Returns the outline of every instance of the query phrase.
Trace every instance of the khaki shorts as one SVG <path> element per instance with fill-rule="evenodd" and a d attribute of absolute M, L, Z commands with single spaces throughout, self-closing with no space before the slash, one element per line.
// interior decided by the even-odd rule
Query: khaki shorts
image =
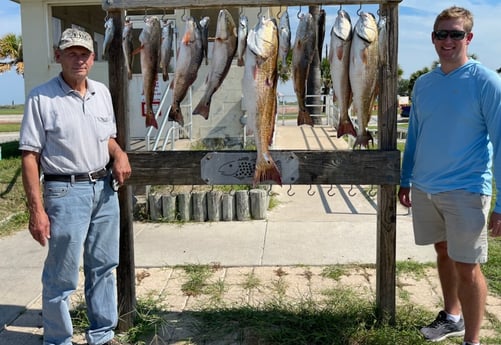
<path fill-rule="evenodd" d="M 488 246 L 487 235 L 487 223 L 491 197 L 462 190 L 458 190 L 433 194 L 424 193 L 416 188 L 412 188 L 411 195 L 415 243 L 419 245 L 426 245 L 447 241 L 448 253 L 449 257 L 455 261 L 466 263 L 485 263 L 487 259 Z"/>

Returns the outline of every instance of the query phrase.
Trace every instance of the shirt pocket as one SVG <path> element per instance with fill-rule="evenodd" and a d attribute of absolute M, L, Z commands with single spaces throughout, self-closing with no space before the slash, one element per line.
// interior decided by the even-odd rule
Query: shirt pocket
<path fill-rule="evenodd" d="M 116 132 L 115 128 L 115 124 L 111 116 L 104 114 L 97 114 L 93 116 L 95 126 L 95 130 L 100 141 L 106 141 Z"/>

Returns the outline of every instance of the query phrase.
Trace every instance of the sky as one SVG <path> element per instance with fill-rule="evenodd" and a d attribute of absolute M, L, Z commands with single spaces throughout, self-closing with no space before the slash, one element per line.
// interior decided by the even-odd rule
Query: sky
<path fill-rule="evenodd" d="M 403 77 L 408 78 L 413 73 L 426 67 L 430 67 L 437 58 L 434 48 L 431 42 L 431 33 L 434 21 L 438 13 L 445 8 L 454 5 L 464 7 L 470 10 L 474 16 L 473 40 L 469 48 L 469 53 L 476 55 L 477 59 L 489 68 L 494 70 L 501 67 L 501 45 L 499 32 L 501 32 L 501 23 L 495 13 L 501 13 L 501 0 L 456 0 L 452 1 L 444 0 L 403 0 L 399 6 L 399 26 L 398 63 L 404 72 Z M 13 71 L 0 75 L 0 105 L 9 105 L 13 102 L 17 104 L 24 102 L 24 79 Z M 21 29 L 20 5 L 9 0 L 3 0 L 0 9 L 0 38 L 8 33 L 22 34 Z M 339 5 L 323 7 L 327 13 L 324 46 L 330 42 L 330 33 Z M 293 43 L 298 20 L 297 15 L 299 7 L 291 7 L 288 11 L 290 17 Z M 344 5 L 343 9 L 348 11 L 354 24 L 357 17 L 356 13 L 360 6 L 356 5 Z M 368 5 L 362 4 L 362 11 L 371 12 L 377 15 L 378 5 Z M 291 94 L 290 85 L 278 85 L 283 89 L 282 93 Z M 307 11 L 306 5 L 300 11 Z"/>

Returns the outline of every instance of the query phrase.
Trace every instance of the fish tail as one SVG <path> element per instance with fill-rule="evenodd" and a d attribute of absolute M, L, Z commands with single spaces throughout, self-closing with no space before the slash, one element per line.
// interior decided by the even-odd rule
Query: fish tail
<path fill-rule="evenodd" d="M 308 111 L 304 110 L 299 110 L 297 121 L 298 126 L 306 124 L 307 125 L 313 126 L 313 121 Z"/>
<path fill-rule="evenodd" d="M 347 120 L 341 121 L 339 122 L 337 130 L 337 137 L 340 138 L 344 135 L 348 134 L 354 136 L 352 137 L 357 137 L 357 135 L 353 125 L 350 119 L 348 118 Z"/>
<path fill-rule="evenodd" d="M 128 80 L 131 80 L 132 78 L 132 71 L 130 70 L 128 70 L 127 73 Z"/>
<path fill-rule="evenodd" d="M 369 146 L 369 142 L 373 143 L 372 144 L 372 148 L 374 145 L 374 141 L 372 136 L 370 132 L 367 131 L 359 135 L 357 135 L 353 148 L 360 147 L 360 148 L 364 147 L 368 148 Z"/>
<path fill-rule="evenodd" d="M 163 71 L 162 76 L 163 77 L 163 81 L 168 81 L 169 79 L 168 71 Z"/>
<path fill-rule="evenodd" d="M 145 122 L 146 127 L 148 127 L 152 126 L 157 129 L 158 129 L 158 124 L 153 114 L 151 113 L 150 113 L 146 115 Z"/>
<path fill-rule="evenodd" d="M 192 113 L 194 115 L 200 115 L 205 119 L 207 120 L 209 116 L 210 108 L 211 101 L 205 99 L 207 98 L 203 97 L 195 108 Z"/>
<path fill-rule="evenodd" d="M 256 164 L 255 174 L 253 180 L 253 187 L 257 186 L 260 182 L 269 181 L 275 181 L 278 185 L 282 186 L 281 174 L 272 158 L 267 158 L 269 159 L 264 158 L 265 162 L 260 164 L 260 163 Z"/>
<path fill-rule="evenodd" d="M 177 106 L 172 105 L 170 111 L 169 110 L 168 120 L 177 122 L 182 126 L 184 125 L 184 121 L 182 113 L 180 108 Z"/>
<path fill-rule="evenodd" d="M 245 65 L 243 57 L 238 57 L 237 63 L 238 64 L 236 65 L 241 67 Z"/>

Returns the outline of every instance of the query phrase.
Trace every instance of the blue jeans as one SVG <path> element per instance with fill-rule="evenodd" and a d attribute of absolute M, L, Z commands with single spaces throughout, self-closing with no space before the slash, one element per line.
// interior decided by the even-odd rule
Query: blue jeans
<path fill-rule="evenodd" d="M 91 345 L 102 344 L 112 339 L 118 321 L 116 287 L 114 272 L 119 260 L 119 208 L 117 195 L 110 186 L 110 175 L 107 178 L 93 182 L 79 182 L 71 183 L 50 181 L 44 183 L 44 196 L 45 208 L 51 223 L 51 234 L 47 256 L 42 275 L 43 291 L 42 295 L 43 309 L 44 345 L 71 345 L 73 329 L 69 311 L 69 297 L 76 289 L 78 284 L 80 261 L 83 253 L 83 267 L 85 278 L 85 298 L 90 326 L 86 333 L 87 342 Z"/>

